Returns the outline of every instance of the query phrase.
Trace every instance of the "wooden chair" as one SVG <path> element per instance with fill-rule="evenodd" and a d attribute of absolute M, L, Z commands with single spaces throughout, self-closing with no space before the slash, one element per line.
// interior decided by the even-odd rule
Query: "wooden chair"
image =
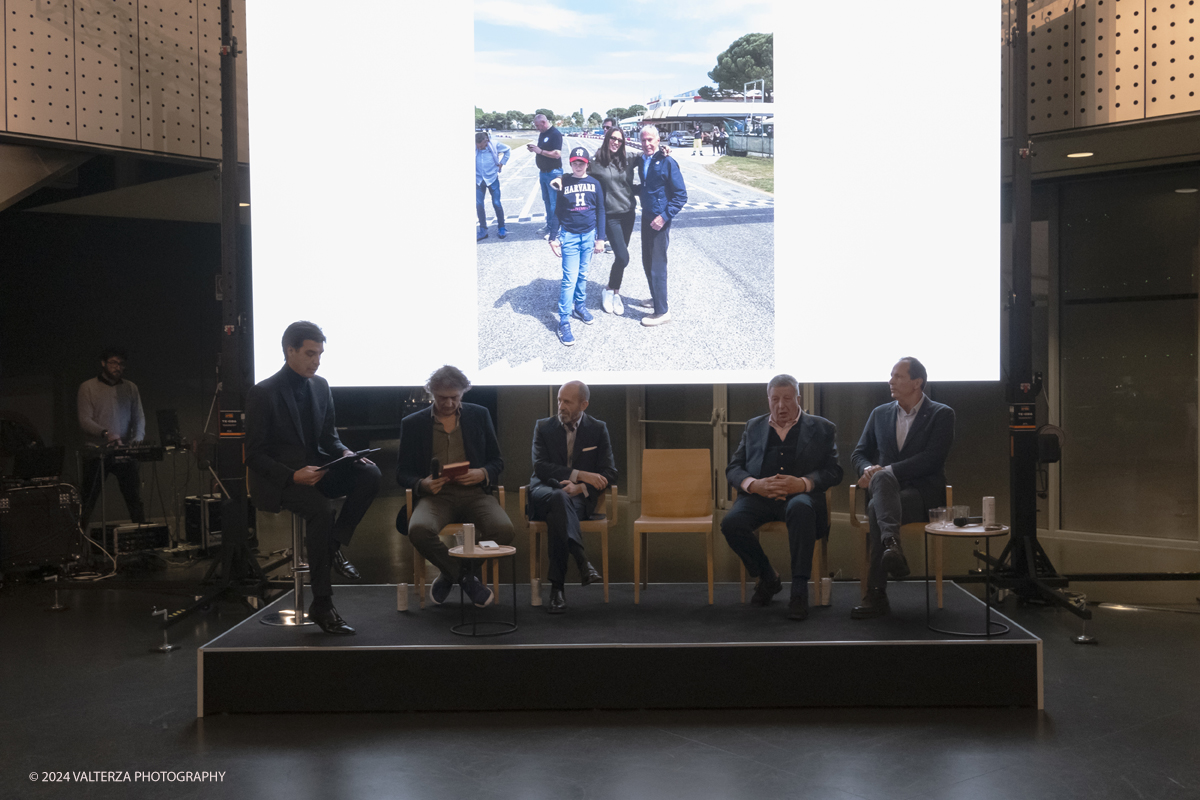
<path fill-rule="evenodd" d="M 633 523 L 634 567 L 634 603 L 640 603 L 640 588 L 648 588 L 648 534 L 662 532 L 691 532 L 704 534 L 707 554 L 708 602 L 714 603 L 713 524 L 714 501 L 710 450 L 706 449 L 644 450 L 642 468 L 642 495 L 641 516 Z"/>
<path fill-rule="evenodd" d="M 411 545 L 413 564 L 413 581 L 421 607 L 425 608 L 426 559 Z M 491 569 L 491 580 L 496 604 L 500 604 L 499 579 L 499 558 L 490 558 L 483 560 L 482 580 L 485 585 L 489 582 L 489 564 Z M 408 519 L 411 524 L 415 504 L 412 490 L 407 488 L 405 494 Z M 438 536 L 451 536 L 463 530 L 461 523 L 453 523 L 443 527 Z M 498 500 L 501 507 L 505 508 L 505 489 L 500 485 Z"/>
<path fill-rule="evenodd" d="M 580 526 L 583 532 L 600 533 L 601 541 L 602 572 L 604 603 L 609 602 L 609 532 L 617 524 L 618 508 L 618 486 L 612 483 L 599 497 L 594 512 L 588 520 L 582 520 Z M 529 533 L 530 569 L 531 591 L 535 591 L 534 581 L 542 575 L 542 554 L 541 543 L 548 530 L 545 521 L 533 521 L 528 518 L 527 509 L 528 484 L 519 488 L 519 508 Z M 607 512 L 610 503 L 612 511 L 611 516 Z"/>
<path fill-rule="evenodd" d="M 857 511 L 857 498 L 859 492 L 866 494 L 865 490 L 852 483 L 849 488 L 849 499 L 850 521 L 853 528 L 862 531 L 864 548 L 862 552 L 860 588 L 862 595 L 866 595 L 870 564 L 870 533 L 868 516 L 864 515 L 860 517 Z M 936 579 L 937 604 L 939 609 L 943 607 L 943 546 L 942 537 L 934 536 L 934 568 Z M 926 522 L 913 522 L 901 526 L 900 531 L 901 535 L 916 534 L 923 538 Z M 953 505 L 953 495 L 952 486 L 946 485 L 946 507 Z"/>
<path fill-rule="evenodd" d="M 816 588 L 815 597 L 820 598 L 820 579 L 828 575 L 828 535 L 817 540 L 815 544 L 813 562 L 813 572 L 811 579 L 814 583 Z M 754 532 L 755 538 L 760 538 L 762 533 L 781 534 L 786 538 L 787 534 L 786 523 L 781 521 L 772 521 L 761 526 Z M 747 573 L 744 564 L 739 557 L 741 592 L 741 603 L 746 603 L 746 593 Z M 831 525 L 832 487 L 825 492 L 827 517 L 827 526 Z M 735 495 L 740 489 L 730 486 Z"/>

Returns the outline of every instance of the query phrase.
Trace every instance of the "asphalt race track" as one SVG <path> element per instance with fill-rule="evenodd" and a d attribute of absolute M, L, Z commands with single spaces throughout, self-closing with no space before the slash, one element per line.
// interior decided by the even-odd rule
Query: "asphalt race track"
<path fill-rule="evenodd" d="M 562 271 L 542 232 L 545 218 L 534 155 L 523 146 L 515 148 L 499 179 L 508 235 L 500 241 L 489 196 L 485 198 L 490 237 L 477 243 L 479 341 L 479 370 L 504 364 L 533 371 L 770 369 L 774 360 L 774 307 L 773 196 L 712 176 L 701 165 L 715 160 L 714 155 L 693 156 L 691 149 L 678 148 L 672 152 L 683 172 L 690 202 L 673 222 L 670 244 L 668 292 L 672 322 L 655 328 L 642 327 L 640 318 L 651 311 L 627 307 L 621 317 L 601 312 L 601 290 L 607 285 L 613 254 L 593 255 L 588 271 L 587 306 L 595 316 L 594 325 L 571 321 L 576 343 L 568 348 L 557 340 L 557 301 Z M 641 260 L 640 209 L 630 244 L 631 261 L 625 272 L 620 294 L 627 299 L 650 299 Z M 579 144 L 594 152 L 600 140 L 567 138 L 563 152 Z"/>

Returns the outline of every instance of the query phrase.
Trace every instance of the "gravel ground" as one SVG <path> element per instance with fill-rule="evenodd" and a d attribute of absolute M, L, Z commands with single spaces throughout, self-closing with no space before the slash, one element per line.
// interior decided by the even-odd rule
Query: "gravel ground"
<path fill-rule="evenodd" d="M 642 327 L 639 319 L 650 311 L 628 307 L 620 317 L 601 312 L 601 297 L 614 257 L 610 254 L 594 255 L 588 271 L 588 305 L 597 319 L 591 326 L 574 320 L 575 346 L 565 348 L 556 337 L 560 265 L 540 233 L 544 223 L 543 206 L 531 153 L 517 149 L 500 177 L 509 236 L 500 241 L 492 218 L 489 238 L 478 243 L 479 369 L 503 363 L 550 372 L 586 369 L 605 371 L 658 370 L 769 369 L 774 361 L 774 300 L 773 205 L 771 196 L 712 177 L 695 162 L 712 162 L 712 157 L 692 157 L 687 149 L 676 153 L 689 189 L 689 204 L 673 223 L 669 256 L 669 294 L 672 322 L 655 328 Z M 626 269 L 621 294 L 628 299 L 649 299 L 649 289 L 640 263 L 640 215 L 630 243 L 631 263 Z M 588 140 L 581 143 L 593 150 L 598 142 Z"/>

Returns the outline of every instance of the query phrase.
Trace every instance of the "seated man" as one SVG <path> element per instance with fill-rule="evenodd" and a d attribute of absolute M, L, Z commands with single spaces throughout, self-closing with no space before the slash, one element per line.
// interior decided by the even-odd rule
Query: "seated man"
<path fill-rule="evenodd" d="M 593 512 L 600 496 L 617 474 L 606 424 L 584 413 L 589 404 L 590 390 L 582 381 L 572 381 L 563 385 L 558 392 L 558 414 L 538 421 L 535 425 L 532 449 L 534 473 L 530 483 L 531 518 L 547 522 L 551 594 L 548 609 L 549 613 L 563 613 L 566 609 L 564 586 L 568 553 L 575 558 L 584 587 L 603 578 L 588 561 L 581 538 L 580 521 L 588 519 Z"/>
<path fill-rule="evenodd" d="M 378 491 L 381 474 L 377 466 L 367 459 L 345 462 L 325 471 L 319 468 L 340 456 L 354 454 L 341 443 L 336 431 L 333 399 L 327 380 L 316 376 L 324 349 L 325 335 L 315 323 L 300 321 L 287 326 L 282 342 L 286 362 L 282 370 L 253 387 L 246 398 L 246 462 L 250 492 L 256 507 L 275 514 L 283 508 L 301 516 L 306 522 L 306 541 L 313 597 L 308 615 L 326 634 L 355 634 L 333 607 L 330 570 L 340 560 L 356 578 L 358 573 L 341 557 L 340 546 L 347 545 Z M 333 500 L 344 495 L 345 500 L 336 518 Z"/>
<path fill-rule="evenodd" d="M 753 532 L 768 521 L 783 521 L 787 524 L 791 562 L 791 595 L 787 618 L 800 621 L 808 618 L 808 582 L 811 572 L 815 541 L 828 534 L 825 490 L 840 483 L 844 473 L 838 462 L 835 425 L 827 419 L 803 412 L 800 407 L 798 382 L 787 374 L 774 376 L 768 385 L 769 414 L 748 420 L 741 441 L 725 473 L 730 484 L 740 489 L 740 495 L 722 521 L 721 530 L 734 552 L 741 558 L 751 576 L 758 578 L 750 604 L 765 607 L 782 588 L 782 582 Z"/>
<path fill-rule="evenodd" d="M 475 605 L 483 608 L 493 601 L 493 592 L 477 578 L 478 563 L 453 558 L 439 536 L 441 529 L 450 523 L 474 523 L 477 541 L 491 540 L 505 546 L 515 537 L 512 522 L 487 487 L 496 485 L 503 466 L 497 437 L 487 409 L 461 401 L 471 382 L 459 369 L 447 365 L 433 372 L 425 387 L 434 400 L 430 407 L 405 417 L 401 423 L 397 480 L 402 487 L 413 490 L 416 503 L 407 531 L 415 549 L 441 571 L 430 587 L 430 597 L 436 605 L 445 602 L 454 584 L 459 583 Z M 467 472 L 455 478 L 433 477 L 431 465 L 434 458 L 442 466 L 469 461 Z"/>
<path fill-rule="evenodd" d="M 852 456 L 852 464 L 859 475 L 858 486 L 869 490 L 867 508 L 870 530 L 868 590 L 862 604 L 852 609 L 851 618 L 864 619 L 886 615 L 889 610 L 886 588 L 887 573 L 898 578 L 910 574 L 900 543 L 899 531 L 901 524 L 928 520 L 928 509 L 945 505 L 945 485 L 944 464 L 954 437 L 954 412 L 950 407 L 933 401 L 923 394 L 928 372 L 916 358 L 904 357 L 893 367 L 888 385 L 894 402 L 879 406 L 872 411 Z"/>

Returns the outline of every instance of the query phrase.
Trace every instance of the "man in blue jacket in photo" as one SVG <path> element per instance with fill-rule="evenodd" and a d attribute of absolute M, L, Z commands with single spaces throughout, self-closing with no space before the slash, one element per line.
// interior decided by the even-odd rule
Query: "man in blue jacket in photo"
<path fill-rule="evenodd" d="M 678 163 L 660 150 L 660 133 L 653 125 L 642 128 L 640 135 L 643 156 L 639 171 L 641 186 L 642 220 L 641 235 L 643 265 L 651 293 L 654 314 L 642 318 L 642 326 L 657 326 L 670 321 L 667 290 L 667 256 L 671 223 L 687 202 L 686 188 Z"/>

